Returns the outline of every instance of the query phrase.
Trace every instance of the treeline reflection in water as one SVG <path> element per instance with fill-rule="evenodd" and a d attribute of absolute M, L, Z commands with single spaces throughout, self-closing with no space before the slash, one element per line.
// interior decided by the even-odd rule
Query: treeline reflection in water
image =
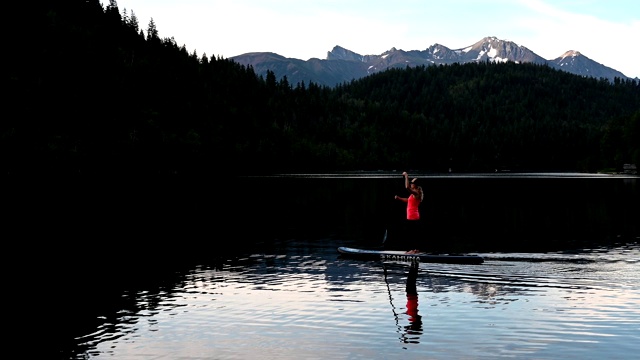
<path fill-rule="evenodd" d="M 560 249 L 584 244 L 633 239 L 640 234 L 637 178 L 600 175 L 558 174 L 449 174 L 439 175 L 411 174 L 422 178 L 425 196 L 421 209 L 425 234 L 434 250 L 508 250 L 519 251 L 545 250 L 555 247 Z M 404 216 L 404 204 L 393 199 L 395 194 L 407 194 L 399 173 L 362 174 L 354 173 L 345 176 L 307 175 L 243 179 L 240 183 L 257 192 L 260 201 L 252 204 L 259 226 L 251 227 L 259 232 L 272 231 L 274 236 L 287 237 L 292 235 L 283 232 L 300 230 L 307 235 L 310 229 L 323 235 L 336 233 L 349 238 L 361 239 L 373 246 L 381 240 L 385 231 L 397 229 Z"/>

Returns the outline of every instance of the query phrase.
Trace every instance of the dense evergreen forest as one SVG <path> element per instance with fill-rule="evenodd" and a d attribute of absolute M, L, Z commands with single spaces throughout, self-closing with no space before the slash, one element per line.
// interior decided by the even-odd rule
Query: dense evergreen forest
<path fill-rule="evenodd" d="M 28 9 L 13 18 L 19 28 L 7 43 L 5 71 L 5 112 L 0 129 L 0 165 L 4 174 L 168 174 L 271 173 L 276 172 L 405 169 L 440 172 L 494 171 L 498 169 L 529 171 L 620 171 L 625 163 L 640 164 L 640 82 L 626 79 L 607 80 L 586 78 L 534 64 L 485 63 L 393 69 L 331 88 L 309 83 L 290 84 L 286 78 L 270 72 L 264 77 L 228 59 L 189 51 L 170 37 L 162 37 L 153 20 L 142 30 L 134 12 L 119 8 L 115 0 L 103 7 L 98 0 L 30 1 Z"/>

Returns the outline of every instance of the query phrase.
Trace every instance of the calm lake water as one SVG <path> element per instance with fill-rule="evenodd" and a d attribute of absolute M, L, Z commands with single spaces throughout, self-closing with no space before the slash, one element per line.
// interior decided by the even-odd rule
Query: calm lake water
<path fill-rule="evenodd" d="M 87 216 L 95 197 L 84 199 L 85 190 L 72 196 L 76 211 L 56 218 L 58 232 L 82 222 L 81 235 L 92 239 L 91 251 L 76 248 L 70 243 L 58 243 L 51 251 L 76 250 L 76 255 L 66 255 L 63 262 L 41 262 L 42 271 L 32 279 L 46 281 L 56 274 L 55 287 L 47 287 L 48 302 L 34 304 L 32 311 L 61 326 L 52 334 L 59 357 L 69 359 L 383 359 L 387 358 L 434 359 L 524 358 L 529 359 L 629 359 L 640 351 L 640 249 L 638 238 L 637 178 L 571 174 L 483 175 L 422 175 L 427 196 L 421 210 L 426 220 L 425 247 L 479 254 L 486 258 L 482 265 L 419 264 L 414 276 L 408 263 L 389 261 L 362 261 L 340 257 L 336 247 L 380 247 L 385 230 L 402 221 L 404 207 L 392 199 L 404 189 L 399 173 L 233 178 L 225 191 L 195 181 L 188 186 L 136 187 L 137 192 L 115 191 L 97 197 L 108 204 L 126 204 L 113 215 Z"/>
<path fill-rule="evenodd" d="M 591 249 L 576 253 L 516 254 L 483 254 L 487 261 L 481 265 L 420 264 L 415 280 L 418 310 L 409 315 L 407 288 L 409 265 L 404 263 L 340 259 L 335 247 L 351 243 L 332 239 L 317 241 L 282 241 L 248 252 L 243 256 L 222 261 L 213 266 L 205 264 L 171 275 L 171 281 L 126 289 L 92 320 L 96 327 L 74 337 L 69 358 L 162 359 L 366 359 L 406 358 L 457 359 L 502 358 L 535 359 L 634 359 L 640 349 L 640 247 L 636 245 Z"/>

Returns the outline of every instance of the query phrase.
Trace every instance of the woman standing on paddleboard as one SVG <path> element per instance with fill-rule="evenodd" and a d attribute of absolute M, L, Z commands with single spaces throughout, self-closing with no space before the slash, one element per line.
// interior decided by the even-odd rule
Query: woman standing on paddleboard
<path fill-rule="evenodd" d="M 408 251 L 410 253 L 420 252 L 417 250 L 420 234 L 420 214 L 419 207 L 424 197 L 424 193 L 422 187 L 420 186 L 418 178 L 414 178 L 409 182 L 409 177 L 407 172 L 403 172 L 405 187 L 410 193 L 408 197 L 401 197 L 395 194 L 395 199 L 405 202 L 407 204 L 406 211 L 406 224 L 404 238 L 405 236 L 405 241 L 412 245 L 412 250 Z"/>

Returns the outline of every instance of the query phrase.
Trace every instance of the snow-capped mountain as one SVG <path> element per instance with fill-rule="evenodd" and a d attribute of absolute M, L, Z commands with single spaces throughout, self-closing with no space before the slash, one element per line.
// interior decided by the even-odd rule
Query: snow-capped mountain
<path fill-rule="evenodd" d="M 625 76 L 618 72 L 588 58 L 577 51 L 570 50 L 566 52 L 561 56 L 555 59 L 549 61 L 549 63 L 563 70 L 576 74 L 584 76 L 589 76 L 599 78 L 607 78 L 612 79 L 612 71 L 615 78 L 616 77 L 625 78 Z"/>
<path fill-rule="evenodd" d="M 500 40 L 494 37 L 486 37 L 472 45 L 462 49 L 454 50 L 454 53 L 457 54 L 461 63 L 477 61 L 488 61 L 501 62 L 512 61 L 518 63 L 523 63 L 525 62 L 543 64 L 547 61 L 524 46 L 520 46 L 513 42 L 509 41 Z"/>
<path fill-rule="evenodd" d="M 441 44 L 435 44 L 424 50 L 414 50 L 406 51 L 393 48 L 379 55 L 362 55 L 336 45 L 327 55 L 325 60 L 314 58 L 307 60 L 288 58 L 272 53 L 248 53 L 230 58 L 240 64 L 252 66 L 256 73 L 264 76 L 268 70 L 273 71 L 279 79 L 285 76 L 292 85 L 302 82 L 331 86 L 363 77 L 389 68 L 398 67 L 491 61 L 496 62 L 507 62 L 545 64 L 577 75 L 608 79 L 612 82 L 616 77 L 623 79 L 629 78 L 620 72 L 592 60 L 576 51 L 568 51 L 558 58 L 551 60 L 544 59 L 529 49 L 513 42 L 499 39 L 495 37 L 486 37 L 467 47 L 452 50 Z"/>

